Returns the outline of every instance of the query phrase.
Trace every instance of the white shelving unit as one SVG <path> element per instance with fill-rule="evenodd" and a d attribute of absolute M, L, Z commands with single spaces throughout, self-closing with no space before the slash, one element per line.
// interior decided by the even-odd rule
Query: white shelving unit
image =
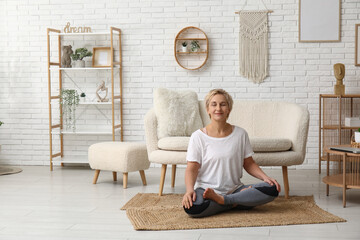
<path fill-rule="evenodd" d="M 95 71 L 102 70 L 110 70 L 113 68 L 109 67 L 103 67 L 99 68 L 89 67 L 85 67 L 83 68 L 62 68 L 54 69 L 56 68 L 51 68 L 51 70 L 56 70 L 71 71 L 77 71 L 81 70 L 79 71 L 90 70 L 97 70 Z M 119 68 L 117 65 L 115 68 L 114 66 L 114 69 Z"/>
<path fill-rule="evenodd" d="M 88 33 L 60 33 L 56 32 L 55 34 L 54 32 L 54 35 L 61 36 L 82 36 L 91 35 L 89 36 L 94 35 L 109 35 L 109 32 L 96 32 L 92 33 L 94 32 Z M 113 29 L 115 29 L 114 27 Z"/>
<path fill-rule="evenodd" d="M 115 135 L 120 134 L 120 140 L 123 141 L 123 116 L 122 99 L 122 65 L 121 30 L 117 28 L 111 27 L 109 32 L 83 33 L 61 33 L 60 30 L 48 28 L 47 31 L 47 44 L 48 66 L 48 95 L 49 117 L 49 128 L 50 150 L 50 170 L 53 171 L 53 162 L 60 162 L 63 167 L 63 163 L 88 163 L 86 157 L 72 158 L 64 157 L 64 149 L 63 145 L 64 140 L 63 135 L 108 135 L 112 136 L 112 140 L 115 141 Z M 111 71 L 111 87 L 109 88 L 111 100 L 108 102 L 94 102 L 90 101 L 78 103 L 85 107 L 92 106 L 96 108 L 101 112 L 100 108 L 103 106 L 111 106 L 112 110 L 111 119 L 111 125 L 109 128 L 93 129 L 84 129 L 73 131 L 63 130 L 63 122 L 62 109 L 60 103 L 60 91 L 63 89 L 62 84 L 63 73 L 67 72 L 102 71 Z M 70 36 L 82 36 L 85 38 L 88 36 L 93 36 L 95 35 L 110 36 L 111 54 L 111 62 L 110 67 L 106 67 L 96 68 L 92 67 L 78 68 L 61 68 L 61 49 L 63 38 Z M 51 87 L 52 83 L 51 72 L 58 71 L 59 92 L 53 96 Z M 60 120 L 58 123 L 53 123 L 52 110 L 52 106 L 53 104 L 57 104 L 59 108 Z M 59 139 L 60 151 L 56 153 L 53 152 L 53 135 L 59 135 Z M 115 95 L 114 71 L 119 71 L 119 95 Z M 119 52 L 119 61 L 115 63 L 114 58 L 115 53 L 114 42 L 114 37 L 118 37 L 119 45 L 118 49 L 115 50 Z M 51 37 L 57 37 L 58 47 L 56 50 L 51 49 Z M 55 52 L 58 54 L 58 61 L 51 61 L 51 54 Z M 120 115 L 117 123 L 115 119 L 115 110 L 119 110 Z"/>
<path fill-rule="evenodd" d="M 110 129 L 80 129 L 75 131 L 67 130 L 62 130 L 61 132 L 57 130 L 54 130 L 53 129 L 52 134 L 57 134 L 57 135 L 61 134 L 70 135 L 112 135 L 112 129 L 108 128 Z M 115 131 L 116 132 L 120 132 L 121 129 L 120 128 Z"/>

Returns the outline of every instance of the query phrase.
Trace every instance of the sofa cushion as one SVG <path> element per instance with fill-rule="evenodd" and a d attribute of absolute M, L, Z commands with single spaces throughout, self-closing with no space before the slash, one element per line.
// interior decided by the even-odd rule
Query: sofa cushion
<path fill-rule="evenodd" d="M 164 138 L 163 138 L 158 141 L 158 145 L 159 149 L 165 150 L 176 151 L 187 151 L 188 146 L 190 138 L 191 137 L 166 137 Z"/>
<path fill-rule="evenodd" d="M 253 137 L 249 139 L 254 152 L 274 152 L 287 151 L 291 149 L 292 145 L 292 144 L 291 140 L 283 138 L 267 138 Z"/>
<path fill-rule="evenodd" d="M 196 130 L 202 127 L 203 123 L 199 112 L 198 97 L 196 92 L 188 90 L 182 91 L 174 91 L 162 88 L 154 90 L 154 108 L 158 123 L 157 133 L 159 139 L 170 136 L 189 136 Z"/>
<path fill-rule="evenodd" d="M 273 152 L 256 152 L 253 156 L 254 161 L 260 166 L 287 166 L 298 165 L 302 164 L 302 163 L 304 159 L 301 153 L 293 151 L 289 150 L 291 151 Z"/>

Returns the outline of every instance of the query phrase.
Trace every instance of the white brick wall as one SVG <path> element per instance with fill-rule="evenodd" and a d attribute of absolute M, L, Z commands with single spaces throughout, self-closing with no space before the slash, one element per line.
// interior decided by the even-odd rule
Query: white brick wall
<path fill-rule="evenodd" d="M 152 104 L 153 89 L 160 87 L 175 89 L 191 89 L 197 92 L 201 100 L 211 88 L 225 88 L 237 99 L 252 99 L 281 100 L 298 103 L 309 109 L 311 117 L 306 160 L 304 164 L 297 168 L 317 168 L 318 154 L 318 94 L 323 93 L 332 93 L 334 81 L 332 65 L 342 61 L 346 66 L 345 84 L 347 93 L 360 93 L 360 86 L 357 79 L 360 74 L 360 68 L 354 67 L 354 48 L 355 24 L 360 22 L 360 0 L 342 0 L 341 43 L 298 43 L 298 0 L 264 0 L 268 8 L 275 11 L 269 15 L 269 76 L 262 85 L 256 85 L 238 75 L 238 15 L 233 13 L 240 9 L 245 0 L 238 1 L 232 0 L 197 1 L 179 0 L 168 1 L 160 0 L 98 0 L 95 5 L 84 0 L 1 0 L 0 5 L 0 119 L 6 123 L 0 128 L 0 164 L 47 165 L 49 158 L 46 51 L 46 28 L 50 27 L 62 30 L 68 21 L 73 26 L 89 26 L 95 31 L 103 31 L 112 26 L 121 28 L 123 34 L 124 124 L 125 141 L 144 141 L 143 117 Z M 206 65 L 198 71 L 187 71 L 178 66 L 173 55 L 173 44 L 176 34 L 185 26 L 197 26 L 206 32 L 210 41 L 210 56 Z M 94 141 L 103 141 L 109 139 L 103 136 L 94 137 L 68 137 L 65 143 L 65 154 L 74 156 L 86 154 L 86 147 Z M 247 1 L 255 4 L 261 1 Z"/>

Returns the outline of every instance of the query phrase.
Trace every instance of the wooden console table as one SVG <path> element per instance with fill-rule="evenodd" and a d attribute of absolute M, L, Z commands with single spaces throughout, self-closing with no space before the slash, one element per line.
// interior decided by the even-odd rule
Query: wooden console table
<path fill-rule="evenodd" d="M 326 185 L 326 191 L 327 197 L 329 194 L 329 185 L 343 188 L 343 207 L 346 208 L 346 189 L 360 189 L 360 154 L 346 152 L 334 150 L 330 150 L 330 146 L 324 149 L 326 153 L 327 171 L 327 176 L 323 178 L 323 181 Z M 330 175 L 330 155 L 335 155 L 340 157 L 338 173 Z M 350 147 L 350 145 L 341 145 L 339 146 Z"/>

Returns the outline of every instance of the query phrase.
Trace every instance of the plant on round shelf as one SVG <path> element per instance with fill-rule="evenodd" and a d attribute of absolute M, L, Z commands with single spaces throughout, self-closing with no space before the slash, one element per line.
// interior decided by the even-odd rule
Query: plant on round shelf
<path fill-rule="evenodd" d="M 200 46 L 198 41 L 196 40 L 192 40 L 190 44 L 190 47 L 192 52 L 196 52 L 200 50 Z"/>
<path fill-rule="evenodd" d="M 76 90 L 70 89 L 66 89 L 61 91 L 61 104 L 63 108 L 63 115 L 65 118 L 65 126 L 67 130 L 71 128 L 74 132 L 76 128 L 76 117 L 75 112 L 76 114 L 76 108 L 79 103 L 79 95 Z"/>
<path fill-rule="evenodd" d="M 91 57 L 93 54 L 85 48 L 77 48 L 75 51 L 75 53 L 71 54 L 71 57 L 74 62 L 75 60 L 74 64 L 76 68 L 79 67 L 85 67 L 85 61 L 82 59 L 86 57 Z"/>
<path fill-rule="evenodd" d="M 188 47 L 188 43 L 189 42 L 186 41 L 182 42 L 181 46 L 182 44 L 182 52 L 187 52 L 187 47 L 188 49 L 187 45 Z"/>
<path fill-rule="evenodd" d="M 80 95 L 81 98 L 81 102 L 85 102 L 85 99 L 86 95 L 83 91 Z"/>

